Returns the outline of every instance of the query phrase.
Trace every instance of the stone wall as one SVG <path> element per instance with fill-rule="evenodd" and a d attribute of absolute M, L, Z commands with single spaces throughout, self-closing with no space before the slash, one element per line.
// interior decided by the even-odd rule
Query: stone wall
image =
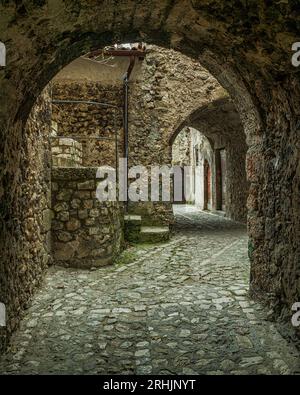
<path fill-rule="evenodd" d="M 55 80 L 53 84 L 52 94 L 54 100 L 85 100 L 102 103 L 104 105 L 80 104 L 53 104 L 53 120 L 58 124 L 58 135 L 67 137 L 69 136 L 88 137 L 85 139 L 79 139 L 82 146 L 82 165 L 87 167 L 104 165 L 105 166 L 115 166 L 116 160 L 115 132 L 118 136 L 118 151 L 120 156 L 122 156 L 123 150 L 123 119 L 122 106 L 123 100 L 122 85 L 104 86 L 99 82 L 86 81 L 82 80 L 78 82 L 73 81 Z M 98 137 L 112 139 L 111 141 L 99 140 L 95 140 L 94 137 Z M 116 106 L 117 108 L 106 107 L 106 104 Z"/>
<path fill-rule="evenodd" d="M 83 157 L 82 144 L 74 139 L 68 138 L 51 138 L 52 167 L 81 167 L 83 163 Z"/>
<path fill-rule="evenodd" d="M 2 2 L 0 6 L 1 21 L 0 28 L 1 41 L 7 45 L 7 66 L 0 69 L 0 149 L 1 155 L 0 188 L 1 210 L 0 226 L 1 256 L 1 298 L 10 301 L 9 331 L 16 326 L 16 318 L 31 294 L 28 277 L 38 278 L 42 259 L 29 276 L 23 274 L 23 268 L 31 265 L 28 247 L 23 241 L 25 219 L 30 207 L 36 204 L 25 197 L 21 185 L 26 184 L 30 190 L 35 190 L 35 178 L 28 175 L 33 168 L 31 154 L 27 152 L 29 135 L 25 132 L 25 125 L 33 105 L 45 86 L 63 66 L 95 47 L 99 48 L 117 41 L 125 42 L 142 40 L 173 48 L 201 62 L 220 82 L 230 92 L 243 123 L 249 148 L 247 156 L 247 175 L 251 184 L 248 202 L 251 269 L 251 294 L 273 302 L 277 312 L 289 319 L 291 315 L 291 305 L 300 299 L 299 274 L 299 233 L 300 229 L 299 190 L 300 185 L 299 152 L 300 77 L 297 69 L 291 65 L 292 43 L 299 41 L 299 27 L 295 21 L 298 16 L 298 2 L 270 2 L 256 1 L 244 3 L 235 0 L 223 1 L 170 1 L 153 0 L 150 7 L 145 2 L 128 0 L 120 2 L 95 2 L 91 8 L 85 0 L 60 4 L 57 13 L 57 2 L 47 0 L 38 4 L 32 1 Z M 195 87 L 203 85 L 198 75 L 192 80 Z M 37 145 L 36 141 L 31 140 L 30 149 Z"/>
<path fill-rule="evenodd" d="M 175 166 L 175 165 L 182 166 L 187 166 L 191 164 L 191 158 L 193 154 L 191 151 L 191 143 L 192 139 L 191 136 L 191 132 L 189 128 L 184 128 L 177 136 L 172 145 L 172 165 Z"/>
<path fill-rule="evenodd" d="M 300 92 L 291 80 L 285 83 L 277 92 L 272 91 L 272 99 L 276 103 L 271 108 L 266 117 L 266 126 L 270 132 L 259 145 L 250 149 L 247 156 L 247 173 L 251 184 L 247 207 L 248 211 L 249 254 L 252 262 L 251 282 L 253 295 L 269 302 L 273 308 L 274 316 L 280 315 L 283 319 L 291 318 L 291 307 L 295 302 L 300 300 L 300 283 L 299 279 L 300 245 L 299 241 L 300 227 L 299 193 L 300 189 L 299 142 L 299 120 L 292 117 L 295 113 L 299 114 Z M 261 86 L 258 91 L 261 101 L 265 96 L 265 88 Z M 300 329 L 296 328 L 296 332 L 300 338 Z M 287 97 L 285 92 L 289 92 Z"/>
<path fill-rule="evenodd" d="M 210 194 L 211 198 L 208 204 L 208 208 L 214 211 L 216 210 L 216 167 L 213 149 L 209 141 L 205 136 L 195 129 L 186 127 L 178 134 L 172 145 L 172 161 L 173 165 L 187 166 L 191 166 L 192 171 L 188 182 L 185 186 L 186 192 L 186 196 L 188 203 L 196 204 L 201 210 L 205 209 L 204 194 L 204 161 L 207 160 L 211 170 L 211 187 Z"/>
<path fill-rule="evenodd" d="M 192 175 L 192 180 L 190 184 L 190 192 L 195 191 L 195 196 L 193 200 L 202 210 L 204 206 L 203 173 L 203 162 L 205 158 L 208 162 L 211 170 L 211 197 L 212 195 L 211 207 L 213 211 L 217 210 L 217 168 L 217 150 L 221 149 L 225 149 L 226 161 L 226 169 L 225 174 L 221 175 L 226 179 L 226 189 L 223 183 L 223 190 L 225 190 L 225 205 L 223 209 L 226 213 L 227 217 L 240 222 L 246 222 L 247 216 L 247 210 L 246 205 L 249 188 L 246 176 L 246 154 L 247 148 L 244 135 L 239 136 L 226 122 L 225 112 L 223 118 L 222 128 L 223 136 L 216 133 L 218 122 L 215 112 L 214 115 L 215 123 L 213 132 L 210 124 L 205 120 L 198 118 L 190 124 L 197 126 L 198 130 L 191 127 L 185 127 L 177 136 L 172 145 L 173 157 L 173 164 L 189 165 L 195 167 L 195 148 L 200 153 L 199 157 L 201 160 L 197 169 L 197 173 Z M 226 134 L 231 132 L 231 138 Z M 204 136 L 209 136 L 209 140 Z"/>
<path fill-rule="evenodd" d="M 211 102 L 209 106 L 204 106 L 200 107 L 190 114 L 190 115 L 179 127 L 192 127 L 199 131 L 208 138 L 214 150 L 226 149 L 226 215 L 231 219 L 242 222 L 246 222 L 247 218 L 247 209 L 246 207 L 249 190 L 249 184 L 247 180 L 246 169 L 246 155 L 247 151 L 246 136 L 244 132 L 240 117 L 231 99 L 229 97 Z M 216 202 L 213 202 L 213 206 L 216 207 Z M 216 163 L 218 158 L 215 158 Z M 215 182 L 213 186 L 215 189 Z"/>
<path fill-rule="evenodd" d="M 228 181 L 226 185 L 226 212 L 229 218 L 242 222 L 247 222 L 247 200 L 249 193 L 249 182 L 247 181 L 246 166 L 245 167 L 246 162 L 247 146 L 238 140 L 226 144 L 226 172 Z"/>
<path fill-rule="evenodd" d="M 182 123 L 191 112 L 200 106 L 207 104 L 212 100 L 227 97 L 227 93 L 220 85 L 199 63 L 175 51 L 165 49 L 155 46 L 148 46 L 148 53 L 144 61 L 139 63 L 130 84 L 129 95 L 129 166 L 143 165 L 149 168 L 153 165 L 171 165 L 172 159 L 170 140 L 177 126 Z M 53 119 L 58 123 L 59 135 L 74 136 L 104 136 L 113 137 L 113 131 L 117 129 L 119 137 L 119 155 L 123 156 L 122 112 L 123 98 L 122 74 L 123 60 L 116 58 L 114 62 L 114 74 L 120 78 L 115 78 L 114 85 L 107 75 L 107 65 L 99 65 L 97 81 L 86 81 L 83 75 L 77 75 L 78 81 L 64 79 L 68 72 L 66 68 L 61 78 L 57 76 L 53 84 L 53 100 L 83 99 L 109 103 L 116 106 L 121 110 L 116 113 L 117 128 L 113 122 L 113 113 L 111 109 L 86 105 L 54 105 L 53 112 Z M 142 215 L 144 225 L 169 224 L 173 222 L 172 204 L 147 202 L 129 203 L 131 213 Z M 115 147 L 114 142 L 98 142 L 88 139 L 83 141 L 83 166 L 89 166 L 108 165 L 115 166 Z"/>
<path fill-rule="evenodd" d="M 15 135 L 14 146 L 18 154 L 11 157 L 8 153 L 6 166 L 14 168 L 22 163 L 20 170 L 15 169 L 16 173 L 16 179 L 14 185 L 9 186 L 14 189 L 15 204 L 5 205 L 2 197 L 0 210 L 2 231 L 0 241 L 0 301 L 6 305 L 7 317 L 7 329 L 0 328 L 0 351 L 4 346 L 8 335 L 17 328 L 19 322 L 23 312 L 27 307 L 34 292 L 41 282 L 45 268 L 51 263 L 51 191 L 50 187 L 51 179 L 51 155 L 49 138 L 51 118 L 51 108 L 49 87 L 39 97 L 32 110 L 25 127 L 23 144 L 19 144 L 19 136 Z M 15 234 L 3 239 L 4 234 L 11 232 L 15 228 Z"/>
<path fill-rule="evenodd" d="M 124 214 L 122 208 L 118 202 L 99 202 L 96 197 L 96 176 L 97 168 L 54 168 L 52 171 L 52 207 L 54 214 L 52 225 L 52 246 L 53 258 L 56 264 L 68 267 L 77 267 L 86 268 L 97 267 L 111 264 L 120 252 L 123 246 L 123 220 Z"/>
<path fill-rule="evenodd" d="M 168 164 L 172 163 L 170 140 L 176 129 L 194 110 L 219 98 L 227 97 L 227 93 L 212 75 L 196 61 L 173 50 L 169 50 L 154 46 L 149 46 L 147 55 L 141 67 L 141 71 L 136 82 L 132 84 L 130 92 L 130 131 L 133 137 L 131 143 L 131 159 L 134 164 L 141 162 L 145 165 L 157 164 Z M 140 153 L 140 146 L 144 147 L 143 154 Z"/>
<path fill-rule="evenodd" d="M 195 192 L 194 201 L 196 205 L 202 209 L 206 209 L 213 211 L 217 211 L 217 202 L 216 189 L 217 175 L 216 177 L 217 169 L 216 170 L 217 165 L 215 161 L 215 152 L 209 140 L 197 130 L 191 128 L 192 139 L 190 143 L 191 147 L 191 151 L 193 152 L 191 164 L 195 170 L 193 179 L 193 183 Z M 210 168 L 210 190 L 208 193 L 209 198 L 206 204 L 205 202 L 204 180 L 205 178 L 204 169 L 205 165 L 206 160 Z M 196 152 L 198 157 L 198 165 L 196 162 L 197 158 L 195 156 Z M 223 175 L 228 183 L 228 181 L 225 173 L 224 175 Z"/>

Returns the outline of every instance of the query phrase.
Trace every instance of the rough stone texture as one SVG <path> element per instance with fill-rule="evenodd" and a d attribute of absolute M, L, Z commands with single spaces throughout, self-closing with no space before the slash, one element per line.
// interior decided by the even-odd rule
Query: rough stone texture
<path fill-rule="evenodd" d="M 191 149 L 192 147 L 191 146 L 193 138 L 190 128 L 183 128 L 176 137 L 173 142 L 172 147 L 172 165 L 186 166 L 190 165 L 192 158 L 193 153 Z M 196 129 L 195 132 L 197 133 Z"/>
<path fill-rule="evenodd" d="M 11 202 L 9 206 L 5 205 L 2 197 L 0 214 L 1 213 L 0 266 L 0 301 L 6 305 L 7 317 L 7 332 L 11 333 L 17 326 L 23 310 L 28 305 L 35 290 L 41 282 L 44 269 L 51 263 L 51 237 L 50 233 L 52 216 L 51 207 L 51 191 L 50 187 L 51 179 L 51 157 L 49 137 L 51 117 L 51 110 L 49 90 L 47 88 L 39 97 L 32 110 L 25 127 L 24 139 L 22 146 L 16 137 L 14 154 L 20 159 L 24 160 L 22 169 L 15 168 L 16 176 L 14 188 L 19 200 L 19 204 Z M 4 173 L 8 174 L 8 169 L 17 166 L 16 156 L 7 156 L 6 169 Z M 15 235 L 7 240 L 3 235 L 12 230 L 14 222 L 17 226 Z M 4 329 L 0 327 L 0 349 L 5 344 Z"/>
<path fill-rule="evenodd" d="M 99 202 L 96 196 L 96 176 L 97 168 L 54 168 L 52 171 L 52 207 L 53 211 L 52 232 L 52 248 L 53 258 L 56 264 L 69 267 L 76 267 L 87 268 L 103 266 L 113 263 L 123 247 L 123 228 L 122 219 L 123 211 L 119 202 Z"/>
<path fill-rule="evenodd" d="M 144 226 L 146 227 L 141 227 L 141 233 L 140 231 L 139 241 L 140 243 L 151 244 L 162 243 L 168 241 L 170 238 L 170 230 L 168 226 L 147 226 L 149 227 Z"/>
<path fill-rule="evenodd" d="M 104 86 L 102 82 L 80 81 L 73 81 L 55 80 L 53 83 L 52 95 L 54 100 L 85 100 L 103 103 L 104 105 L 97 106 L 90 104 L 53 104 L 53 119 L 58 125 L 58 135 L 63 136 L 88 137 L 85 139 L 79 139 L 82 146 L 82 165 L 87 167 L 104 165 L 116 167 L 115 143 L 114 139 L 117 132 L 118 136 L 119 155 L 122 156 L 123 148 L 122 109 L 123 95 L 122 90 L 122 86 L 116 85 Z M 113 139 L 113 141 L 96 140 L 92 137 L 99 137 Z M 110 104 L 119 108 L 117 109 L 107 107 L 105 104 Z M 101 76 L 101 68 L 99 72 Z"/>
<path fill-rule="evenodd" d="M 83 161 L 82 144 L 74 139 L 66 138 L 51 138 L 52 166 L 57 167 L 81 167 Z"/>
<path fill-rule="evenodd" d="M 249 184 L 247 180 L 245 163 L 247 150 L 246 137 L 240 117 L 232 101 L 228 96 L 214 101 L 208 104 L 195 109 L 178 127 L 175 131 L 171 141 L 174 142 L 180 131 L 186 127 L 192 127 L 199 131 L 208 138 L 214 150 L 225 149 L 226 155 L 226 215 L 230 218 L 237 221 L 246 222 L 247 216 L 247 210 L 246 205 L 249 192 Z M 215 183 L 213 183 L 213 208 L 216 208 L 216 199 Z M 214 160 L 209 160 L 212 164 L 212 173 L 216 170 Z"/>
<path fill-rule="evenodd" d="M 145 166 L 158 165 L 172 165 L 172 154 L 171 139 L 177 128 L 192 111 L 214 100 L 225 97 L 227 94 L 214 77 L 209 74 L 198 62 L 173 50 L 168 50 L 154 46 L 150 46 L 146 57 L 141 66 L 141 71 L 136 77 L 136 82 L 130 87 L 130 114 L 129 118 L 130 132 L 130 164 L 141 164 Z M 144 225 L 168 225 L 173 223 L 171 205 L 158 203 L 140 203 L 139 207 L 133 206 L 131 210 L 144 218 Z M 196 79 L 198 83 L 194 84 Z"/>
<path fill-rule="evenodd" d="M 130 122 L 130 131 L 132 135 L 131 148 L 132 163 L 137 164 L 143 159 L 142 164 L 146 165 L 159 164 L 171 164 L 171 151 L 170 140 L 178 126 L 182 124 L 192 111 L 213 101 L 227 96 L 226 92 L 214 77 L 196 61 L 173 50 L 168 50 L 155 46 L 150 46 L 146 57 L 141 67 L 141 72 L 137 77 L 137 81 L 133 83 L 130 92 L 130 103 L 131 107 Z M 140 146 L 144 147 L 144 155 L 141 159 Z"/>
<path fill-rule="evenodd" d="M 149 46 L 147 55 L 145 60 L 137 64 L 134 76 L 130 83 L 129 104 L 129 166 L 140 165 L 148 166 L 155 165 L 171 165 L 171 151 L 170 140 L 178 125 L 183 123 L 186 117 L 194 110 L 207 104 L 212 100 L 226 97 L 227 93 L 213 77 L 197 62 L 172 50 L 163 49 L 156 46 Z M 124 73 L 123 59 L 115 58 L 113 70 L 115 81 L 111 81 L 111 77 L 107 73 L 107 65 L 99 65 L 97 81 L 85 81 L 85 74 L 77 74 L 78 81 L 74 82 L 75 74 L 68 73 L 69 68 L 74 69 L 74 65 L 65 68 L 55 79 L 53 83 L 53 100 L 89 100 L 112 104 L 121 110 L 123 101 L 123 90 L 121 77 Z M 114 111 L 108 108 L 81 104 L 71 105 L 67 104 L 59 105 L 54 104 L 53 118 L 58 124 L 59 134 L 74 136 L 99 136 L 112 138 L 116 129 L 119 136 L 119 156 L 123 155 L 123 138 L 121 112 L 116 112 L 116 127 L 114 123 Z M 109 142 L 90 140 L 83 140 L 83 166 L 89 166 L 106 165 L 115 166 L 115 142 Z M 139 204 L 130 204 L 130 212 L 142 216 L 143 224 L 147 225 L 168 224 L 173 222 L 171 204 L 143 202 Z M 199 81 L 198 85 L 193 84 L 195 79 Z M 243 134 L 243 130 L 238 131 Z"/>
<path fill-rule="evenodd" d="M 247 156 L 247 175 L 250 182 L 250 196 L 248 201 L 251 268 L 251 286 L 252 294 L 274 304 L 276 313 L 289 319 L 291 305 L 300 299 L 299 270 L 299 243 L 300 221 L 299 198 L 300 173 L 299 162 L 299 133 L 300 95 L 299 70 L 291 66 L 291 45 L 299 39 L 299 15 L 297 2 L 272 3 L 261 0 L 245 3 L 235 0 L 224 1 L 216 0 L 201 1 L 195 0 L 153 0 L 150 6 L 146 1 L 94 2 L 83 0 L 65 3 L 60 0 L 37 2 L 30 0 L 25 2 L 2 2 L 0 8 L 0 36 L 7 48 L 7 66 L 0 69 L 0 132 L 1 176 L 0 187 L 1 209 L 1 291 L 2 298 L 9 301 L 9 331 L 16 326 L 20 302 L 20 293 L 23 301 L 27 300 L 25 278 L 18 276 L 20 255 L 24 256 L 26 249 L 23 244 L 21 228 L 28 209 L 23 207 L 24 203 L 21 186 L 26 182 L 27 172 L 31 168 L 24 150 L 28 136 L 25 132 L 25 125 L 34 102 L 44 87 L 63 66 L 93 48 L 108 45 L 116 41 L 123 42 L 143 40 L 175 49 L 199 60 L 219 81 L 230 94 L 239 113 L 245 130 L 249 149 Z M 20 279 L 13 292 L 7 291 L 16 277 Z M 30 263 L 30 258 L 23 259 L 26 264 Z M 194 85 L 200 82 L 194 78 Z"/>
<path fill-rule="evenodd" d="M 275 324 L 267 320 L 267 312 L 261 304 L 253 302 L 248 296 L 249 276 L 249 263 L 247 255 L 247 239 L 245 227 L 213 215 L 200 213 L 191 209 L 184 211 L 177 209 L 178 232 L 172 241 L 161 246 L 132 248 L 130 263 L 89 272 L 52 267 L 47 274 L 44 288 L 36 296 L 18 332 L 14 335 L 10 352 L 0 360 L 0 371 L 6 374 L 181 374 L 187 375 L 194 374 L 258 374 L 262 375 L 299 373 L 299 354 L 293 345 L 283 338 Z"/>
<path fill-rule="evenodd" d="M 136 243 L 140 240 L 139 239 L 141 228 L 141 223 L 142 221 L 141 216 L 133 215 L 125 215 L 124 220 L 124 236 L 126 240 L 130 242 Z"/>

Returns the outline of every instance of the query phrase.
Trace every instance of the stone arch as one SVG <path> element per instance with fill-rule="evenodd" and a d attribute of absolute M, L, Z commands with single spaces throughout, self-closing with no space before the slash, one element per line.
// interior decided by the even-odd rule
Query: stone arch
<path fill-rule="evenodd" d="M 250 244 L 249 251 L 252 263 L 252 292 L 273 301 L 287 316 L 291 303 L 300 298 L 295 275 L 298 263 L 296 256 L 299 252 L 298 234 L 300 221 L 299 212 L 289 197 L 296 196 L 299 186 L 299 173 L 297 169 L 297 118 L 300 100 L 299 75 L 290 64 L 290 47 L 299 34 L 296 25 L 288 23 L 286 16 L 296 12 L 296 4 L 285 3 L 271 5 L 259 3 L 259 19 L 256 2 L 245 5 L 237 1 L 228 2 L 187 0 L 182 1 L 154 0 L 149 8 L 149 1 L 94 2 L 90 4 L 83 0 L 76 2 L 42 2 L 38 6 L 34 1 L 1 4 L 2 20 L 0 34 L 7 47 L 7 67 L 0 71 L 0 88 L 1 94 L 0 123 L 2 162 L 0 191 L 1 203 L 1 238 L 0 297 L 7 305 L 9 321 L 7 328 L 9 334 L 19 322 L 18 313 L 23 310 L 35 287 L 24 275 L 30 264 L 23 248 L 22 192 L 20 187 L 25 181 L 24 169 L 28 165 L 24 148 L 24 126 L 33 104 L 43 88 L 62 66 L 94 47 L 101 47 L 115 41 L 144 40 L 168 47 L 172 47 L 200 61 L 223 85 L 235 100 L 243 121 L 249 147 L 247 163 L 248 178 L 251 183 L 248 203 Z M 39 283 L 40 271 L 35 277 L 34 283 Z M 262 22 L 264 34 L 256 27 Z M 236 82 L 247 89 L 236 89 Z M 280 185 L 280 192 L 275 185 Z"/>
<path fill-rule="evenodd" d="M 238 128 L 238 132 L 243 135 L 245 135 L 240 115 L 235 106 L 233 101 L 230 97 L 226 95 L 226 96 L 219 98 L 194 109 L 188 114 L 186 118 L 176 125 L 173 132 L 170 137 L 169 144 L 172 145 L 177 136 L 183 128 L 188 127 L 193 127 L 197 128 L 198 124 L 207 121 L 208 117 L 213 118 L 213 123 L 218 123 L 220 128 L 221 122 L 214 117 L 219 116 L 221 112 L 230 114 L 231 118 L 228 123 L 229 124 L 228 128 L 230 129 L 234 123 Z M 207 133 L 207 138 L 211 139 L 210 133 Z M 228 125 L 221 125 L 226 127 Z"/>
<path fill-rule="evenodd" d="M 237 111 L 234 102 L 229 96 L 225 96 L 195 109 L 189 114 L 185 120 L 178 125 L 170 139 L 170 144 L 172 145 L 177 135 L 186 127 L 191 127 L 197 130 L 209 140 L 214 151 L 213 184 L 213 209 L 218 210 L 217 194 L 220 187 L 218 184 L 218 171 L 217 167 L 220 160 L 218 157 L 220 150 L 224 149 L 226 154 L 227 169 L 226 208 L 226 214 L 229 218 L 246 223 L 247 217 L 247 211 L 246 206 L 249 188 L 246 173 L 246 156 L 248 148 L 246 141 L 246 137 L 240 115 Z"/>

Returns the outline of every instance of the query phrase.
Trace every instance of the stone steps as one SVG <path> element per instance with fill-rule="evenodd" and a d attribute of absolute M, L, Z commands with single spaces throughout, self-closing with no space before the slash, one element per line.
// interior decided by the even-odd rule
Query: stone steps
<path fill-rule="evenodd" d="M 146 227 L 141 227 L 140 235 L 139 239 L 141 244 L 142 243 L 154 243 L 167 242 L 170 238 L 170 231 L 168 226 L 144 226 Z"/>
<path fill-rule="evenodd" d="M 164 242 L 168 241 L 170 238 L 170 231 L 169 226 L 142 226 L 142 220 L 141 216 L 137 215 L 125 215 L 124 219 L 125 225 L 125 239 L 130 242 L 135 243 L 139 243 L 152 244 Z"/>
<path fill-rule="evenodd" d="M 142 219 L 141 216 L 137 215 L 125 215 L 124 220 L 124 232 L 125 240 L 130 241 L 128 242 L 138 243 L 139 241 L 139 237 L 141 230 L 142 223 Z"/>

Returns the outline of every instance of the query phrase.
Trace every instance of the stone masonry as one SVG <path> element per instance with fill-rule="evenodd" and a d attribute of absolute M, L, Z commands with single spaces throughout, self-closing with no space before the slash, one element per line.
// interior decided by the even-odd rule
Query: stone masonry
<path fill-rule="evenodd" d="M 230 97 L 215 100 L 207 105 L 201 106 L 191 113 L 177 129 L 174 135 L 175 138 L 180 131 L 186 127 L 190 127 L 197 130 L 209 139 L 210 144 L 215 151 L 215 155 L 210 160 L 212 173 L 218 173 L 216 168 L 219 161 L 217 153 L 220 149 L 225 150 L 226 170 L 226 189 L 225 193 L 226 207 L 226 215 L 232 219 L 243 222 L 247 222 L 247 211 L 246 207 L 249 190 L 249 183 L 247 179 L 245 163 L 247 151 L 246 137 L 240 116 Z M 217 206 L 215 197 L 217 196 L 216 183 L 213 181 L 213 208 Z"/>
<path fill-rule="evenodd" d="M 186 166 L 190 166 L 192 170 L 188 181 L 185 186 L 190 197 L 189 202 L 194 204 L 202 210 L 206 208 L 204 202 L 204 161 L 207 160 L 211 169 L 210 196 L 207 209 L 214 211 L 217 211 L 216 194 L 216 172 L 215 153 L 208 139 L 201 133 L 195 129 L 186 127 L 178 134 L 172 145 L 172 161 L 173 165 L 178 165 L 182 167 Z M 228 181 L 225 173 L 223 176 L 226 180 L 227 183 Z M 241 202 L 242 205 L 245 202 Z"/>
<path fill-rule="evenodd" d="M 97 267 L 113 263 L 115 259 L 123 248 L 123 235 L 122 220 L 123 212 L 119 202 L 99 202 L 96 197 L 96 176 L 97 168 L 54 168 L 52 171 L 52 207 L 53 211 L 52 232 L 52 246 L 53 258 L 56 264 L 68 267 L 77 267 L 86 268 Z"/>
<path fill-rule="evenodd" d="M 36 296 L 18 332 L 13 336 L 12 351 L 0 358 L 0 371 L 6 374 L 82 374 L 87 375 L 144 374 L 165 375 L 169 374 L 200 375 L 280 375 L 296 374 L 300 373 L 299 354 L 293 344 L 282 336 L 283 327 L 275 325 L 267 319 L 267 310 L 260 304 L 250 299 L 248 294 L 249 264 L 247 253 L 247 237 L 245 227 L 220 217 L 197 212 L 191 208 L 176 209 L 177 228 L 175 237 L 164 245 L 132 247 L 130 251 L 132 262 L 88 271 L 53 267 L 47 274 L 44 287 Z"/>
<path fill-rule="evenodd" d="M 0 38 L 6 47 L 6 66 L 0 68 L 0 248 L 0 300 L 6 304 L 8 315 L 8 325 L 1 339 L 1 351 L 13 331 L 17 328 L 23 311 L 29 304 L 34 291 L 38 287 L 50 257 L 44 246 L 44 236 L 49 232 L 39 232 L 42 227 L 41 213 L 45 212 L 46 223 L 49 223 L 48 199 L 49 189 L 43 186 L 51 179 L 47 163 L 50 151 L 47 141 L 39 138 L 43 134 L 38 126 L 28 130 L 26 125 L 33 107 L 44 88 L 61 69 L 75 59 L 94 49 L 120 42 L 142 41 L 173 49 L 206 68 L 230 95 L 242 121 L 247 143 L 247 177 L 249 182 L 248 217 L 249 253 L 251 263 L 250 295 L 270 305 L 275 316 L 290 322 L 292 304 L 300 300 L 299 268 L 300 232 L 299 188 L 300 182 L 299 151 L 300 80 L 299 69 L 291 64 L 292 44 L 299 41 L 298 5 L 296 1 L 267 2 L 259 0 L 244 2 L 235 0 L 221 1 L 178 0 L 170 1 L 153 0 L 150 8 L 148 2 L 131 0 L 98 2 L 78 1 L 2 1 L 0 7 Z M 183 107 L 170 106 L 166 101 L 163 106 L 157 106 L 160 115 L 151 117 L 151 112 L 145 112 L 151 121 L 151 128 L 140 131 L 140 137 L 161 156 L 166 156 L 165 146 L 160 150 L 160 139 L 148 129 L 158 130 L 165 137 L 164 130 L 174 116 L 179 118 Z M 192 73 L 190 85 L 209 88 L 209 79 L 203 82 L 200 74 Z M 141 95 L 142 109 L 152 105 L 144 91 Z M 48 123 L 49 110 L 37 112 Z M 171 107 L 169 120 L 160 116 Z M 184 83 L 180 76 L 173 78 L 179 86 Z M 178 71 L 184 72 L 183 64 L 179 63 Z M 152 162 L 151 151 L 148 160 Z"/>
<path fill-rule="evenodd" d="M 18 153 L 26 157 L 26 164 L 17 172 L 18 176 L 13 187 L 20 200 L 19 204 L 15 206 L 11 217 L 9 213 L 9 207 L 2 203 L 0 211 L 2 218 L 2 228 L 8 232 L 12 225 L 10 221 L 15 220 L 19 216 L 20 220 L 15 237 L 0 241 L 0 301 L 6 305 L 6 314 L 7 324 L 6 328 L 0 327 L 0 353 L 6 342 L 6 333 L 10 333 L 16 329 L 24 310 L 28 306 L 36 288 L 41 284 L 44 272 L 52 261 L 51 246 L 51 222 L 52 218 L 51 203 L 51 149 L 49 136 L 50 132 L 51 116 L 50 92 L 47 87 L 37 99 L 26 124 L 24 132 L 25 139 L 24 144 L 20 146 L 16 137 L 14 145 Z M 5 165 L 15 167 L 18 163 L 14 155 Z M 10 251 L 6 267 L 4 256 Z"/>
<path fill-rule="evenodd" d="M 182 123 L 193 110 L 216 99 L 226 97 L 227 93 L 213 77 L 197 62 L 174 51 L 161 48 L 157 46 L 148 46 L 148 52 L 144 61 L 139 63 L 133 79 L 130 83 L 129 104 L 129 166 L 143 165 L 149 168 L 152 165 L 171 165 L 172 161 L 170 140 L 178 125 Z M 124 74 L 123 61 L 116 58 L 112 63 L 114 67 L 113 71 L 115 78 L 112 82 L 111 77 L 107 75 L 108 66 L 100 64 L 96 81 L 86 81 L 84 74 L 77 74 L 77 81 L 73 73 L 71 78 L 67 68 L 60 73 L 53 81 L 53 100 L 92 100 L 117 106 L 119 111 L 108 108 L 82 104 L 68 105 L 53 105 L 53 118 L 57 123 L 61 134 L 67 135 L 114 137 L 114 130 L 118 133 L 119 156 L 123 156 L 122 108 L 123 98 L 122 74 Z M 108 165 L 115 166 L 115 142 L 98 141 L 86 139 L 82 141 L 83 147 L 83 166 L 89 166 Z M 164 203 L 141 202 L 129 205 L 131 214 L 142 215 L 143 225 L 172 224 L 173 218 L 171 205 Z M 196 77 L 200 83 L 196 86 L 193 82 Z M 77 60 L 79 69 L 81 63 Z"/>
<path fill-rule="evenodd" d="M 51 138 L 52 167 L 81 167 L 82 165 L 83 159 L 82 144 L 78 141 L 68 138 Z"/>
<path fill-rule="evenodd" d="M 86 100 L 103 103 L 103 106 L 99 106 L 84 104 L 54 104 L 53 107 L 52 119 L 58 124 L 58 136 L 77 136 L 81 138 L 79 142 L 82 144 L 82 165 L 88 167 L 96 167 L 101 165 L 110 166 L 116 166 L 115 141 L 115 132 L 118 136 L 118 151 L 120 156 L 122 156 L 123 150 L 122 109 L 122 86 L 118 85 L 105 86 L 101 82 L 81 81 L 70 81 L 56 80 L 52 83 L 53 87 L 52 93 L 53 99 L 62 100 Z M 109 138 L 114 141 L 95 140 L 94 137 Z M 106 107 L 105 104 L 109 104 L 117 107 L 117 109 Z"/>

